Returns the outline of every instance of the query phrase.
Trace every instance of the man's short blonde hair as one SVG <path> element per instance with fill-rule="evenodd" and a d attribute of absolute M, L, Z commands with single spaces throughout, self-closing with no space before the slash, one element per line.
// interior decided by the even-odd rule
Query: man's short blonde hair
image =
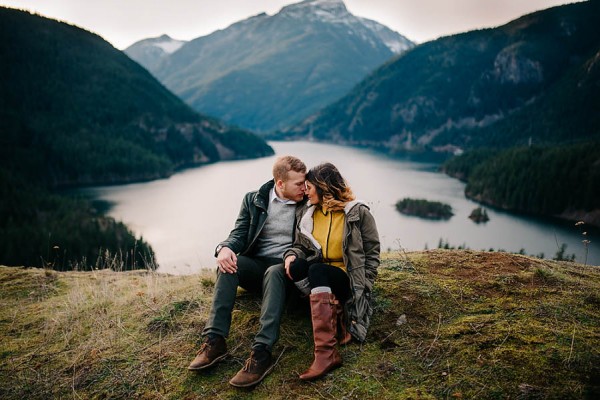
<path fill-rule="evenodd" d="M 306 173 L 307 169 L 305 165 L 301 160 L 294 156 L 286 155 L 278 158 L 275 162 L 273 168 L 273 176 L 276 182 L 277 180 L 286 181 L 288 178 L 288 172 L 291 170 L 300 173 Z"/>

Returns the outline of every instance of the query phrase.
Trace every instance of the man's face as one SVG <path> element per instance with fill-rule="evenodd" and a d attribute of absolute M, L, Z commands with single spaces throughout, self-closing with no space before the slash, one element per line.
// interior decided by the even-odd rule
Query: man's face
<path fill-rule="evenodd" d="M 285 181 L 277 180 L 278 194 L 285 199 L 292 200 L 298 202 L 302 200 L 304 196 L 305 184 L 305 173 L 298 172 L 291 170 L 287 174 L 287 178 Z"/>

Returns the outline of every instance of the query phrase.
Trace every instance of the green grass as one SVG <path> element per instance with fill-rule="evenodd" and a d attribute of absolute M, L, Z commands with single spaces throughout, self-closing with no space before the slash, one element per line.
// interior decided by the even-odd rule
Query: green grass
<path fill-rule="evenodd" d="M 542 260 L 517 254 L 438 250 L 384 255 L 375 291 L 375 311 L 366 344 L 353 343 L 340 349 L 345 365 L 313 383 L 301 382 L 298 377 L 312 361 L 312 335 L 306 303 L 290 301 L 282 322 L 281 337 L 273 352 L 277 363 L 272 373 L 253 390 L 237 390 L 227 383 L 246 360 L 258 325 L 260 298 L 240 290 L 228 342 L 231 355 L 208 372 L 192 373 L 185 369 L 199 347 L 201 332 L 210 309 L 214 272 L 188 276 L 166 276 L 149 271 L 115 272 L 110 271 L 68 272 L 0 267 L 0 394 L 3 399 L 96 398 L 186 399 L 201 398 L 232 399 L 242 398 L 255 399 L 441 399 L 480 398 L 484 399 L 593 398 L 599 395 L 600 301 L 600 269 L 575 263 Z"/>

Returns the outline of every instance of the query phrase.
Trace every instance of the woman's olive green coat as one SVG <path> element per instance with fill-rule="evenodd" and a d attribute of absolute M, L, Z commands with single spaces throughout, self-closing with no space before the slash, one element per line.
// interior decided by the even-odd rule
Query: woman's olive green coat
<path fill-rule="evenodd" d="M 371 297 L 374 281 L 377 275 L 377 269 L 380 263 L 380 241 L 375 221 L 366 204 L 358 201 L 354 201 L 347 204 L 344 210 L 345 214 L 344 235 L 342 244 L 344 264 L 346 265 L 351 288 L 351 296 L 345 305 L 345 316 L 348 322 L 349 330 L 353 337 L 361 342 L 365 340 L 372 313 Z M 308 207 L 302 207 L 298 210 L 296 232 L 293 248 L 286 251 L 283 259 L 292 254 L 311 262 L 320 262 L 322 257 L 321 246 L 312 235 L 313 221 L 313 214 L 316 207 L 312 205 Z"/>

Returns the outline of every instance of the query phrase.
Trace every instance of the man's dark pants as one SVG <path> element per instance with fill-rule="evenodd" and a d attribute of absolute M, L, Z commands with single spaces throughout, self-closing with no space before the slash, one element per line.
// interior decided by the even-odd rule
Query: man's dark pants
<path fill-rule="evenodd" d="M 228 337 L 230 329 L 232 315 L 238 286 L 250 291 L 263 294 L 260 318 L 260 328 L 255 338 L 253 347 L 258 344 L 265 344 L 270 350 L 278 339 L 280 330 L 280 322 L 285 304 L 286 288 L 289 282 L 285 275 L 284 266 L 279 258 L 269 258 L 238 256 L 237 263 L 237 273 L 231 274 L 219 272 L 215 286 L 212 306 L 207 323 L 202 334 L 206 335 L 210 333 Z"/>

